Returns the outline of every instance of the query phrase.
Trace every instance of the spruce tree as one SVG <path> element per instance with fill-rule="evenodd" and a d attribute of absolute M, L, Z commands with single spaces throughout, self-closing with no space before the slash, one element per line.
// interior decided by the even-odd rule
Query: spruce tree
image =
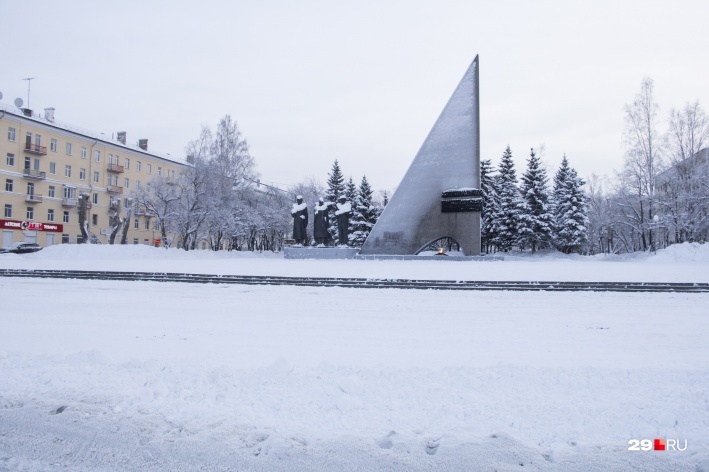
<path fill-rule="evenodd" d="M 498 170 L 498 174 L 495 179 L 498 192 L 497 206 L 493 215 L 493 226 L 491 230 L 494 234 L 492 242 L 502 251 L 508 251 L 515 244 L 518 234 L 518 223 L 521 203 L 514 164 L 510 147 L 508 146 L 502 156 Z"/>
<path fill-rule="evenodd" d="M 382 197 L 382 202 L 384 208 L 388 203 L 389 201 L 389 195 L 387 191 L 385 190 L 384 189 Z"/>
<path fill-rule="evenodd" d="M 564 155 L 562 162 L 554 178 L 553 198 L 554 202 L 553 222 L 554 230 L 554 243 L 557 249 L 565 253 L 581 252 L 588 242 L 588 233 L 587 200 L 582 188 L 585 183 L 577 174 L 575 170 L 569 166 L 567 157 Z"/>
<path fill-rule="evenodd" d="M 373 196 L 373 192 L 366 176 L 363 176 L 357 193 L 357 197 L 353 206 L 353 215 L 357 215 L 353 219 L 353 231 L 350 240 L 353 247 L 361 247 L 371 231 L 379 216 L 380 210 L 373 206 L 372 200 Z"/>
<path fill-rule="evenodd" d="M 483 203 L 483 208 L 481 214 L 481 237 L 482 251 L 489 253 L 491 247 L 495 238 L 495 215 L 498 211 L 499 204 L 497 199 L 499 198 L 494 177 L 493 176 L 494 170 L 490 159 L 481 161 L 480 173 L 481 175 L 481 187 Z"/>
<path fill-rule="evenodd" d="M 330 226 L 328 230 L 335 244 L 339 244 L 338 238 L 337 221 L 335 213 L 336 209 L 335 205 L 337 202 L 340 196 L 345 194 L 345 184 L 344 177 L 341 171 L 338 160 L 335 160 L 332 166 L 332 170 L 328 175 L 327 183 L 328 187 L 326 197 L 328 202 L 333 203 L 330 207 L 329 216 Z"/>
<path fill-rule="evenodd" d="M 550 201 L 548 187 L 548 178 L 545 170 L 541 165 L 541 160 L 531 148 L 530 157 L 527 161 L 527 168 L 522 177 L 521 189 L 522 203 L 522 210 L 519 220 L 517 244 L 523 249 L 530 247 L 533 254 L 536 250 L 550 247 L 552 239 L 552 215 L 550 211 Z"/>
<path fill-rule="evenodd" d="M 352 210 L 349 218 L 348 233 L 348 237 L 350 244 L 353 238 L 354 226 L 354 221 L 361 219 L 361 215 L 359 215 L 357 204 L 358 196 L 357 187 L 352 178 L 350 177 L 346 185 L 345 193 L 346 201 L 350 203 Z"/>

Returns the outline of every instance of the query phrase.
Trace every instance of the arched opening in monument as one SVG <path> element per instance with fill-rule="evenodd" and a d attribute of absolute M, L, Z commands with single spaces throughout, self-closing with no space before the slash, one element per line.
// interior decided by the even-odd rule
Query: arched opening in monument
<path fill-rule="evenodd" d="M 424 244 L 414 255 L 444 255 L 464 255 L 464 254 L 460 245 L 454 238 L 446 236 L 447 237 L 442 237 Z"/>

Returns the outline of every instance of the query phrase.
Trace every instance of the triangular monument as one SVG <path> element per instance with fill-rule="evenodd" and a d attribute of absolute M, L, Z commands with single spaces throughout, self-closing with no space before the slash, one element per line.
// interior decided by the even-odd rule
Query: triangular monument
<path fill-rule="evenodd" d="M 479 106 L 479 58 L 476 56 L 428 135 L 401 182 L 360 250 L 360 255 L 412 255 L 418 253 L 433 242 L 446 237 L 454 238 L 466 256 L 479 255 L 481 250 L 480 229 L 480 220 L 482 204 L 480 188 L 480 129 Z"/>

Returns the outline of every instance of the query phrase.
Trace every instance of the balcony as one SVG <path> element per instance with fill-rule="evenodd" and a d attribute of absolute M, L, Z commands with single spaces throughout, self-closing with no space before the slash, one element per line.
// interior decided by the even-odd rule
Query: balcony
<path fill-rule="evenodd" d="M 124 171 L 124 166 L 116 164 L 108 164 L 107 172 L 119 173 L 123 173 Z"/>
<path fill-rule="evenodd" d="M 24 176 L 28 178 L 39 180 L 45 180 L 46 178 L 46 172 L 36 170 L 28 168 L 24 168 Z"/>
<path fill-rule="evenodd" d="M 27 194 L 26 197 L 25 201 L 27 202 L 34 203 L 40 203 L 44 200 L 41 194 L 37 194 L 31 193 L 32 194 Z"/>
<path fill-rule="evenodd" d="M 46 146 L 42 146 L 30 143 L 25 143 L 25 152 L 32 154 L 41 155 L 45 155 L 47 154 L 47 150 Z"/>
<path fill-rule="evenodd" d="M 65 207 L 71 208 L 76 206 L 78 202 L 76 198 L 63 198 L 62 201 L 62 206 Z"/>
<path fill-rule="evenodd" d="M 108 186 L 107 187 L 107 192 L 113 194 L 123 194 L 123 187 L 110 185 Z"/>

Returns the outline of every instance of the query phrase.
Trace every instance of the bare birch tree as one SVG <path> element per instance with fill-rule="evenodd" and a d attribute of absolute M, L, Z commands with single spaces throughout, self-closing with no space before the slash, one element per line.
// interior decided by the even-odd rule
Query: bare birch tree
<path fill-rule="evenodd" d="M 636 206 L 632 212 L 637 215 L 638 228 L 643 250 L 654 249 L 656 245 L 652 235 L 656 224 L 655 217 L 657 210 L 656 191 L 657 177 L 663 168 L 663 141 L 662 136 L 658 129 L 658 117 L 659 105 L 655 102 L 653 81 L 649 78 L 645 78 L 642 83 L 640 92 L 632 103 L 624 107 L 626 125 L 623 137 L 626 151 L 625 156 L 624 169 L 621 176 L 623 185 L 628 193 L 637 197 Z"/>

